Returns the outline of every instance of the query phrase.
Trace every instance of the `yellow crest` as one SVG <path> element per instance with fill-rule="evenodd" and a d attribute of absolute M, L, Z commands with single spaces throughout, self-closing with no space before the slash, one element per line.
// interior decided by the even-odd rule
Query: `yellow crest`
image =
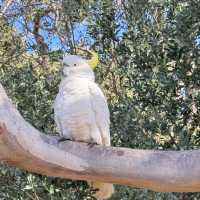
<path fill-rule="evenodd" d="M 95 51 L 91 50 L 84 49 L 84 48 L 79 47 L 76 49 L 83 52 L 87 52 L 87 54 L 90 54 L 91 59 L 86 60 L 87 64 L 93 69 L 95 69 L 95 68 L 98 64 L 99 63 L 99 59 L 98 55 Z"/>
<path fill-rule="evenodd" d="M 97 66 L 99 62 L 98 54 L 96 52 L 92 51 L 88 51 L 90 50 L 87 51 L 91 54 L 91 59 L 87 60 L 88 65 L 93 69 L 95 69 L 96 65 Z"/>

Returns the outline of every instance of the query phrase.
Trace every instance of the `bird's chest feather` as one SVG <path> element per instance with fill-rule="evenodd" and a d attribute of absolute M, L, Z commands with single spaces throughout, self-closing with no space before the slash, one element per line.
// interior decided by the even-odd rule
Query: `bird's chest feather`
<path fill-rule="evenodd" d="M 89 88 L 89 84 L 90 83 L 76 80 L 64 84 L 60 86 L 58 96 L 57 94 L 55 105 L 57 110 L 62 113 L 69 114 L 74 116 L 87 114 L 90 110 L 91 102 L 91 98 Z"/>

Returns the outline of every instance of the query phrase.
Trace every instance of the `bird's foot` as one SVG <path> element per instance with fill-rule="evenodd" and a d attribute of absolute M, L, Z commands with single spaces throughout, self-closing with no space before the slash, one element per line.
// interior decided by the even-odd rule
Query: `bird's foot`
<path fill-rule="evenodd" d="M 88 146 L 91 148 L 95 146 L 95 145 L 99 145 L 98 144 L 97 142 L 92 142 L 92 141 L 88 143 Z"/>
<path fill-rule="evenodd" d="M 58 143 L 66 141 L 72 141 L 72 139 L 70 138 L 62 137 L 58 139 Z"/>
<path fill-rule="evenodd" d="M 99 189 L 97 188 L 93 188 L 93 187 L 89 190 L 91 190 L 91 192 L 95 193 L 99 191 Z"/>

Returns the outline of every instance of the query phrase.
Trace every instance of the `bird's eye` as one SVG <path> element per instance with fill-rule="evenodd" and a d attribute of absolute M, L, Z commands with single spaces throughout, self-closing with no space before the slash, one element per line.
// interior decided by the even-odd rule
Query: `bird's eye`
<path fill-rule="evenodd" d="M 77 64 L 74 64 L 74 66 L 77 66 Z"/>

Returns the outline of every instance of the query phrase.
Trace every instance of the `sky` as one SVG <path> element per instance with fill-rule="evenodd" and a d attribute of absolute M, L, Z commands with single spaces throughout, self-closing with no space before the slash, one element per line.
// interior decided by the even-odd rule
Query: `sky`
<path fill-rule="evenodd" d="M 86 39 L 86 43 L 90 45 L 94 42 L 92 38 L 89 36 L 88 31 L 88 26 L 86 21 L 83 22 L 74 24 L 74 38 L 76 43 L 78 43 L 82 37 L 85 41 Z M 40 30 L 40 34 L 42 35 L 45 40 L 45 43 L 48 44 L 50 51 L 58 50 L 63 48 L 62 44 L 59 38 L 54 34 L 49 34 L 48 31 Z M 15 29 L 16 29 L 18 34 L 22 34 L 26 32 L 23 25 L 24 21 L 23 17 L 16 17 L 14 21 L 10 23 L 14 24 Z M 117 22 L 119 26 L 117 34 L 118 39 L 122 38 L 123 34 L 126 32 L 127 28 L 126 22 L 119 17 L 119 19 L 116 15 Z M 29 47 L 35 44 L 36 44 L 33 34 L 29 33 L 27 33 L 25 39 L 29 45 L 28 44 Z M 197 36 L 196 39 L 197 44 L 200 45 L 200 36 Z M 53 23 L 48 19 L 46 17 L 45 21 L 49 22 L 49 24 Z M 33 25 L 31 23 L 28 25 L 31 30 L 33 27 Z M 2 6 L 2 0 L 0 0 L 0 6 Z M 29 48 L 28 51 L 33 51 L 33 49 Z M 121 0 L 116 1 L 120 4 L 121 2 Z M 14 9 L 11 5 L 9 9 Z M 121 14 L 120 12 L 119 15 Z"/>
<path fill-rule="evenodd" d="M 44 39 L 46 44 L 48 44 L 49 49 L 52 51 L 60 49 L 62 49 L 62 45 L 60 40 L 59 37 L 54 34 L 49 34 L 49 32 L 48 31 L 40 30 L 40 34 L 42 35 Z M 87 38 L 88 37 L 87 30 L 87 25 L 84 23 L 79 23 L 81 24 L 76 24 L 74 27 L 74 37 L 76 42 L 78 42 L 79 41 L 81 37 Z M 18 34 L 22 34 L 25 32 L 23 24 L 23 20 L 24 21 L 22 17 L 18 17 L 14 22 L 14 26 L 17 31 Z M 34 34 L 28 33 L 26 39 L 30 45 L 32 45 L 36 43 L 35 39 L 33 35 Z M 33 26 L 30 22 L 29 27 L 31 30 L 33 27 Z M 93 40 L 90 38 L 88 38 L 88 40 Z M 32 51 L 30 48 L 29 51 Z"/>
<path fill-rule="evenodd" d="M 14 21 L 9 21 L 15 28 L 18 34 L 19 34 L 24 37 L 25 41 L 29 44 L 26 46 L 30 47 L 36 43 L 34 36 L 30 33 L 26 33 L 26 31 L 24 28 L 24 21 L 23 17 L 19 16 L 20 17 L 15 17 Z M 51 51 L 61 49 L 63 48 L 63 45 L 62 45 L 60 40 L 59 37 L 54 34 L 49 34 L 49 32 L 40 29 L 40 33 L 43 37 L 46 43 Z M 88 43 L 92 43 L 92 38 L 89 37 L 87 33 L 87 23 L 83 22 L 84 23 L 76 24 L 74 26 L 74 38 L 77 43 L 83 36 L 87 41 Z M 15 6 L 17 5 L 13 4 L 11 4 L 7 11 L 11 10 L 12 11 L 16 8 Z M 3 2 L 6 2 L 1 0 L 0 1 L 0 7 L 3 8 L 4 8 L 4 6 Z M 33 24 L 29 23 L 28 25 L 29 29 L 33 29 Z M 44 21 L 49 22 L 49 24 L 53 23 L 48 19 L 46 17 Z M 33 49 L 29 48 L 28 47 L 28 51 L 33 51 Z"/>
<path fill-rule="evenodd" d="M 74 24 L 74 38 L 76 43 L 80 42 L 81 38 L 84 38 L 84 41 L 89 45 L 93 44 L 94 41 L 93 40 L 88 33 L 88 26 L 86 21 L 83 22 Z M 49 34 L 49 32 L 48 31 L 40 30 L 40 34 L 42 35 L 45 40 L 45 43 L 48 44 L 49 49 L 52 51 L 62 49 L 62 45 L 60 40 L 59 37 L 54 34 Z M 26 30 L 24 30 L 23 21 L 24 21 L 22 17 L 18 17 L 14 22 L 14 26 L 19 34 L 23 34 Z M 117 31 L 117 35 L 118 39 L 121 39 L 123 35 L 126 31 L 127 27 L 125 22 L 123 21 L 118 21 L 119 27 Z M 30 34 L 27 34 L 26 41 L 28 41 L 29 44 L 32 45 L 36 43 L 33 34 L 28 33 Z M 34 25 L 30 24 L 29 24 L 29 28 L 32 29 Z M 32 51 L 31 47 L 28 51 Z"/>
<path fill-rule="evenodd" d="M 33 34 L 29 33 L 26 33 L 26 29 L 24 29 L 24 21 L 23 17 L 19 16 L 21 17 L 16 17 L 14 21 L 13 21 L 9 23 L 13 24 L 18 34 L 25 37 L 24 38 L 27 43 L 30 48 L 26 49 L 31 52 L 33 51 L 32 46 L 37 43 L 36 42 Z M 89 46 L 94 42 L 90 35 L 88 33 L 88 25 L 86 21 L 81 22 L 83 23 L 77 23 L 73 25 L 74 27 L 74 35 L 75 43 L 76 43 L 80 42 L 81 38 L 84 38 L 84 42 Z M 49 34 L 49 32 L 40 29 L 40 33 L 43 37 L 50 50 L 51 51 L 58 50 L 63 48 L 63 46 L 59 38 L 59 37 L 54 34 Z M 125 21 L 120 20 L 120 17 L 116 16 L 117 22 L 119 25 L 119 27 L 117 31 L 117 35 L 118 39 L 122 38 L 122 37 L 125 31 L 126 33 L 127 27 Z M 16 2 L 18 1 L 13 1 L 14 3 L 10 5 L 7 10 L 12 12 L 17 9 L 19 9 L 19 6 Z M 47 23 L 52 24 L 52 21 L 48 18 L 44 18 L 44 19 Z M 28 25 L 29 29 L 33 29 L 33 24 L 29 23 Z M 3 1 L 1 0 L 0 1 L 0 6 L 4 7 Z M 117 4 L 121 4 L 121 0 L 117 0 Z M 120 12 L 119 15 L 121 14 Z"/>

